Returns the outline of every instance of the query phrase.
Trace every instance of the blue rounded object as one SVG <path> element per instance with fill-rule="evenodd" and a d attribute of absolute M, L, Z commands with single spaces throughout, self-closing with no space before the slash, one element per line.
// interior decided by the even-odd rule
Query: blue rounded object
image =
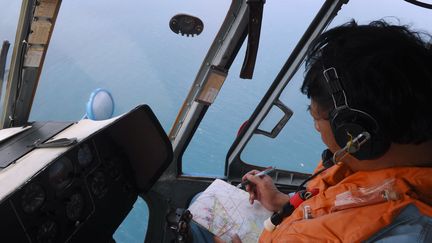
<path fill-rule="evenodd" d="M 86 117 L 92 120 L 103 120 L 111 118 L 114 112 L 115 105 L 114 104 L 114 100 L 111 94 L 108 90 L 102 88 L 98 88 L 92 92 L 86 106 Z"/>

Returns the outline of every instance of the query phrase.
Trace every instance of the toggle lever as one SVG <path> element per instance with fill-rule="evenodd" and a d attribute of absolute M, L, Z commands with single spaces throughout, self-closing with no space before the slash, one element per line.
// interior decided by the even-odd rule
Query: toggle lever
<path fill-rule="evenodd" d="M 67 147 L 77 143 L 78 142 L 77 138 L 59 138 L 61 139 L 57 139 L 43 143 L 40 139 L 37 140 L 32 144 L 27 147 L 42 148 L 52 148 Z"/>

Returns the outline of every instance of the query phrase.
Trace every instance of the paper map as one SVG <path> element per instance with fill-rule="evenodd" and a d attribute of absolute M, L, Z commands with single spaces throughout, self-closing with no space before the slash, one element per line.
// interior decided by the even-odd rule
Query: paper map
<path fill-rule="evenodd" d="M 257 242 L 260 235 L 263 229 L 263 222 L 273 214 L 267 210 L 256 200 L 252 206 L 249 202 L 249 196 L 247 192 L 218 179 L 216 179 L 192 204 L 189 208 L 193 216 L 193 220 L 226 242 L 231 242 L 231 236 L 236 233 L 244 243 Z"/>

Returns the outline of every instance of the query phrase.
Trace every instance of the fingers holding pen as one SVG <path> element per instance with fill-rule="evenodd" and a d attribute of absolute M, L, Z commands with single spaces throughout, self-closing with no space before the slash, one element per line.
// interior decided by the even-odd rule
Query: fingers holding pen
<path fill-rule="evenodd" d="M 246 189 L 249 193 L 249 201 L 252 205 L 255 200 L 257 200 L 266 208 L 271 211 L 277 211 L 289 200 L 289 196 L 279 191 L 275 185 L 272 178 L 266 174 L 257 176 L 255 175 L 259 173 L 259 171 L 251 171 L 242 177 L 242 181 L 249 181 L 249 183 L 246 187 Z"/>
<path fill-rule="evenodd" d="M 246 174 L 245 176 L 246 178 L 251 184 L 256 186 L 261 184 L 262 183 L 264 178 L 267 177 L 271 178 L 270 177 L 266 175 L 260 176 L 255 176 L 255 174 Z"/>
<path fill-rule="evenodd" d="M 249 183 L 246 188 L 246 189 L 249 193 L 249 200 L 250 204 L 253 204 L 255 200 L 262 202 L 263 198 L 263 195 L 267 194 L 266 190 L 267 190 L 269 186 L 273 185 L 273 181 L 271 177 L 265 174 L 257 176 L 258 172 L 262 174 L 262 172 L 256 171 L 250 171 L 252 172 L 248 173 L 244 176 L 245 180 L 249 181 Z M 264 200 L 268 200 L 265 197 Z"/>
<path fill-rule="evenodd" d="M 252 170 L 247 173 L 242 177 L 242 181 L 243 181 L 247 180 L 247 176 L 250 175 L 255 175 L 261 172 L 257 170 Z"/>
<path fill-rule="evenodd" d="M 245 188 L 246 190 L 249 194 L 249 200 L 250 204 L 253 204 L 254 200 L 258 199 L 257 198 L 257 193 L 256 188 L 252 181 L 248 179 L 251 177 L 254 177 L 254 175 L 259 173 L 261 171 L 256 170 L 252 170 L 247 173 L 242 177 L 242 181 L 244 181 L 248 180 L 252 183 L 246 185 Z"/>
<path fill-rule="evenodd" d="M 249 201 L 252 205 L 255 198 L 255 196 L 254 187 L 252 185 L 248 184 L 249 185 L 246 185 L 245 189 L 249 194 Z"/>
<path fill-rule="evenodd" d="M 247 173 L 242 177 L 242 181 L 248 181 L 253 185 L 258 185 L 264 183 L 272 182 L 272 178 L 265 173 L 266 171 L 263 171 L 253 170 Z M 268 171 L 271 171 L 275 169 L 273 168 L 269 169 L 265 169 Z"/>

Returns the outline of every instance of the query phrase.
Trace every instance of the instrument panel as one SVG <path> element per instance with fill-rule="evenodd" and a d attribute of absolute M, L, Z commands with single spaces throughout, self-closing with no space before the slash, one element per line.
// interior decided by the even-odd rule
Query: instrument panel
<path fill-rule="evenodd" d="M 72 240 L 83 240 L 88 241 L 93 237 L 99 240 L 109 238 L 121 222 L 117 219 L 124 218 L 130 210 L 138 195 L 134 179 L 134 175 L 127 156 L 108 134 L 102 133 L 92 138 L 84 141 L 65 153 L 50 164 L 10 198 L 10 203 L 29 240 L 33 242 L 62 242 Z M 87 221 L 98 221 L 88 225 Z"/>
<path fill-rule="evenodd" d="M 116 119 L 95 122 L 87 120 L 83 120 L 72 125 L 53 122 L 34 123 L 31 128 L 0 146 L 0 157 L 7 156 L 6 164 L 10 167 L 0 171 L 2 185 L 5 190 L 0 190 L 2 197 L 0 204 L 0 227 L 2 239 L 13 242 L 113 242 L 112 235 L 131 210 L 139 194 L 147 193 L 169 165 L 173 157 L 172 146 L 162 127 L 148 105 L 141 105 Z M 28 148 L 36 141 L 47 141 L 54 136 L 61 138 L 69 138 L 76 137 L 80 142 L 69 147 L 53 148 Z"/>

